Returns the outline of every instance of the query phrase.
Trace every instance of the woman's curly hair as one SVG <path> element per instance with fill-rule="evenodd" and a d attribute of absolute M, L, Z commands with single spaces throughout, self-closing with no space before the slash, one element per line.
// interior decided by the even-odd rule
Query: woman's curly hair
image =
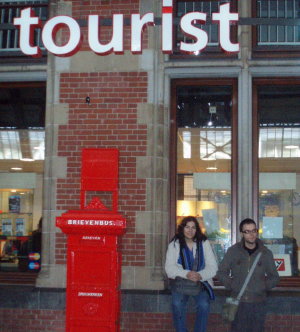
<path fill-rule="evenodd" d="M 202 233 L 201 229 L 198 222 L 196 218 L 192 216 L 188 216 L 183 218 L 177 228 L 177 231 L 172 241 L 174 241 L 178 240 L 181 246 L 185 246 L 186 244 L 184 234 L 184 229 L 188 222 L 194 222 L 196 229 L 196 231 L 193 241 L 197 242 L 204 241 L 207 239 L 206 235 Z"/>

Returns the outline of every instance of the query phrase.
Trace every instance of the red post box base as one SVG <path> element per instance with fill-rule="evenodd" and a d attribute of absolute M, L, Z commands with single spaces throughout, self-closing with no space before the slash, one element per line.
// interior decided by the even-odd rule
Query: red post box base
<path fill-rule="evenodd" d="M 108 332 L 119 331 L 120 296 L 121 264 L 121 256 L 118 250 L 118 236 L 124 233 L 125 227 L 125 220 L 120 215 L 112 213 L 100 213 L 78 210 L 80 211 L 70 211 L 57 218 L 57 226 L 61 228 L 68 236 L 67 263 L 67 292 L 66 331 L 71 332 Z"/>

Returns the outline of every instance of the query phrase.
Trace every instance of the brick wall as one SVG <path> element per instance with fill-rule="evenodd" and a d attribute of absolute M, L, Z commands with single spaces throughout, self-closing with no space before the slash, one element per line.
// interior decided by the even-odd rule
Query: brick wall
<path fill-rule="evenodd" d="M 103 17 L 108 17 L 115 13 L 116 14 L 120 14 L 129 15 L 132 13 L 139 13 L 139 0 L 127 0 L 126 2 L 118 0 L 109 1 L 107 0 L 87 0 L 83 1 L 79 0 L 72 0 L 72 6 L 73 16 L 78 18 L 92 14 L 95 15 L 99 15 Z"/>
<path fill-rule="evenodd" d="M 41 310 L 19 309 L 0 309 L 0 332 L 45 332 L 43 331 L 52 332 L 65 332 L 65 312 L 58 310 Z"/>
<path fill-rule="evenodd" d="M 121 326 L 121 332 L 147 332 L 174 331 L 172 323 L 172 318 L 171 314 L 161 313 L 129 313 L 122 313 Z M 269 314 L 266 319 L 265 328 L 265 332 L 300 332 L 300 315 L 279 315 Z M 207 332 L 230 332 L 230 325 L 224 322 L 219 314 L 210 314 L 208 325 Z M 194 320 L 194 315 L 188 315 L 189 327 L 192 331 Z"/>
<path fill-rule="evenodd" d="M 164 313 L 122 313 L 121 326 L 121 332 L 146 332 L 151 331 L 155 332 L 164 331 L 174 331 L 172 320 L 172 315 Z M 216 331 L 221 332 L 228 332 L 229 328 L 228 324 L 224 324 L 220 316 L 216 314 L 211 314 L 209 318 L 208 328 L 207 331 L 210 332 Z M 188 319 L 189 325 L 190 330 L 192 330 L 194 321 L 194 315 L 190 314 L 187 319 Z"/>
<path fill-rule="evenodd" d="M 140 7 L 139 0 L 129 0 L 125 2 L 117 0 L 111 1 L 106 0 L 98 1 L 100 0 L 80 1 L 72 0 L 72 17 L 76 19 L 87 21 L 89 15 L 99 15 L 100 23 L 105 19 L 112 19 L 114 14 L 124 14 L 124 21 L 130 18 L 131 14 L 140 14 Z M 105 44 L 111 41 L 113 34 L 113 30 L 112 26 L 101 26 L 98 32 L 99 36 L 99 42 Z M 123 42 L 124 50 L 130 50 L 131 32 L 131 28 L 124 22 L 123 32 L 124 36 Z M 81 31 L 83 36 L 83 40 L 81 48 L 82 51 L 89 50 L 87 27 L 81 27 Z M 142 42 L 143 48 L 146 48 L 148 44 L 148 36 L 147 29 L 144 28 Z M 65 31 L 63 39 L 65 40 L 69 37 L 68 31 Z"/>
<path fill-rule="evenodd" d="M 58 134 L 58 156 L 67 158 L 67 178 L 61 178 L 57 180 L 57 210 L 79 209 L 80 205 L 80 186 L 81 152 L 83 148 L 118 148 L 120 152 L 119 175 L 119 209 L 127 220 L 126 234 L 121 240 L 121 246 L 123 257 L 123 265 L 145 265 L 145 240 L 144 235 L 135 235 L 135 212 L 145 210 L 146 200 L 146 184 L 144 179 L 138 179 L 136 172 L 136 161 L 137 157 L 146 155 L 147 135 L 146 125 L 138 123 L 137 114 L 138 103 L 147 103 L 147 72 L 102 72 L 100 73 L 67 73 L 61 74 L 60 101 L 69 105 L 69 120 L 67 125 L 60 126 Z M 60 234 L 56 234 L 56 264 L 65 264 L 66 256 L 65 237 Z M 86 96 L 90 96 L 90 104 L 86 103 Z"/>
<path fill-rule="evenodd" d="M 299 332 L 300 330 L 300 315 L 289 315 L 281 314 L 283 315 L 275 314 L 271 314 L 267 316 L 265 327 L 266 326 L 265 332 Z M 284 302 L 283 300 L 283 304 L 284 306 Z"/>
<path fill-rule="evenodd" d="M 65 332 L 65 312 L 57 310 L 40 310 L 18 309 L 0 309 L 0 332 Z M 172 317 L 170 313 L 157 313 L 123 312 L 121 315 L 121 332 L 153 332 L 174 331 L 172 323 Z M 266 321 L 265 332 L 300 332 L 300 315 L 268 315 Z M 219 314 L 210 314 L 207 332 L 230 332 L 229 325 L 223 322 Z M 191 313 L 187 318 L 191 329 L 195 318 Z"/>

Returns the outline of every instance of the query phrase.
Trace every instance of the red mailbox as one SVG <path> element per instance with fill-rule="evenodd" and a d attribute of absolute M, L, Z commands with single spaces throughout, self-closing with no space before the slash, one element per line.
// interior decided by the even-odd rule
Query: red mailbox
<path fill-rule="evenodd" d="M 119 155 L 117 149 L 84 149 L 82 153 L 81 194 L 81 209 L 69 211 L 56 218 L 56 225 L 62 229 L 68 236 L 67 269 L 67 295 L 66 318 L 66 332 L 108 332 L 119 331 L 120 297 L 121 267 L 121 256 L 118 250 L 118 237 L 125 232 L 126 220 L 117 212 L 118 186 L 118 165 Z M 112 200 L 111 209 L 107 208 L 102 202 L 99 197 L 95 197 L 86 205 L 86 196 L 88 192 L 111 192 Z"/>

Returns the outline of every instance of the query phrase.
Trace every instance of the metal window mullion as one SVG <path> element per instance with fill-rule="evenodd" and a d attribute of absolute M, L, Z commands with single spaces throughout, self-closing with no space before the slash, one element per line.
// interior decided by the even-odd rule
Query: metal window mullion
<path fill-rule="evenodd" d="M 292 145 L 292 140 L 293 142 L 292 137 L 292 128 L 289 128 L 289 138 L 288 136 L 289 141 L 289 145 Z M 289 150 L 290 154 L 289 152 L 289 157 L 291 157 L 292 149 Z M 284 130 L 287 131 L 287 128 Z"/>
<path fill-rule="evenodd" d="M 277 24 L 276 26 L 276 43 L 280 42 L 279 41 L 279 28 Z M 276 2 L 276 17 L 279 18 L 279 5 L 278 0 Z"/>
<path fill-rule="evenodd" d="M 37 36 L 36 45 L 40 46 L 41 44 L 41 29 L 37 29 Z M 38 12 L 38 17 L 41 18 L 42 16 L 42 7 L 39 7 L 37 8 Z"/>
<path fill-rule="evenodd" d="M 5 10 L 3 7 L 1 10 L 0 22 L 3 23 L 4 23 L 5 11 Z"/>
<path fill-rule="evenodd" d="M 11 38 L 12 40 L 12 30 L 8 29 L 7 34 L 7 47 L 5 48 L 10 48 L 12 45 L 13 44 Z M 12 23 L 13 21 L 13 8 L 9 8 L 8 23 Z"/>
<path fill-rule="evenodd" d="M 13 8 L 9 8 L 8 21 L 8 23 L 12 23 L 13 19 Z"/>
<path fill-rule="evenodd" d="M 1 23 L 4 23 L 5 10 L 4 7 L 1 11 L 1 15 L 0 20 Z M 3 41 L 3 30 L 0 30 L 0 48 L 1 48 Z"/>
<path fill-rule="evenodd" d="M 209 25 L 208 32 L 208 43 L 211 43 L 212 41 L 212 25 Z M 209 6 L 209 14 L 211 17 L 212 9 L 212 4 L 210 1 Z M 219 5 L 219 2 L 218 3 Z"/>
<path fill-rule="evenodd" d="M 279 146 L 280 145 L 284 144 L 283 143 L 282 141 L 283 129 L 282 131 L 283 127 L 282 129 L 281 127 L 279 131 L 276 131 L 276 137 L 277 135 L 276 142 L 276 152 L 277 150 L 277 142 Z M 278 156 L 278 158 L 280 158 L 283 156 Z M 280 154 L 280 150 L 279 148 L 279 152 Z"/>
<path fill-rule="evenodd" d="M 268 34 L 267 38 L 268 42 L 271 42 L 270 38 L 271 32 L 271 27 L 272 26 L 268 25 Z M 267 12 L 268 11 L 267 17 L 270 18 L 270 2 L 269 1 L 267 6 L 268 8 Z"/>
<path fill-rule="evenodd" d="M 281 148 L 281 158 L 285 157 L 284 156 L 284 145 L 285 131 L 283 127 L 282 129 L 282 133 Z"/>
<path fill-rule="evenodd" d="M 262 16 L 261 11 L 261 1 L 257 1 L 258 9 L 257 7 L 258 13 L 255 14 L 259 17 L 261 17 Z M 261 25 L 258 26 L 259 36 L 259 41 L 258 43 L 262 41 L 262 30 Z"/>
<path fill-rule="evenodd" d="M 288 137 L 287 129 L 286 131 L 287 128 L 282 128 L 282 157 L 284 157 L 284 150 L 283 146 L 284 148 L 284 142 L 286 138 L 288 143 L 289 138 Z"/>
<path fill-rule="evenodd" d="M 293 8 L 294 18 L 297 18 L 296 9 L 296 0 L 293 0 Z M 297 26 L 295 26 L 293 27 L 294 35 L 293 33 L 294 37 L 292 38 L 294 38 L 294 42 L 298 41 L 297 40 Z"/>
<path fill-rule="evenodd" d="M 284 27 L 285 39 L 286 43 L 288 43 L 288 26 L 286 26 Z M 287 18 L 287 1 L 285 0 L 284 4 L 284 8 L 285 14 L 284 12 L 284 17 Z"/>
<path fill-rule="evenodd" d="M 268 147 L 269 147 L 268 143 L 269 139 L 269 129 L 267 126 L 266 131 L 266 148 L 267 146 L 266 151 L 267 156 L 269 154 L 270 157 L 271 153 L 272 152 L 268 152 Z"/>
<path fill-rule="evenodd" d="M 187 4 L 185 1 L 185 6 L 184 13 L 187 13 Z M 186 42 L 187 38 L 185 34 L 183 34 L 183 41 Z"/>
<path fill-rule="evenodd" d="M 293 145 L 293 128 L 290 128 L 290 144 Z M 292 157 L 293 151 L 292 153 L 292 149 L 290 149 L 290 157 Z"/>
<path fill-rule="evenodd" d="M 17 49 L 18 47 L 18 43 L 19 37 L 18 39 L 19 35 L 19 31 L 17 28 L 15 31 L 15 36 L 13 45 L 15 46 L 13 47 Z M 20 8 L 17 8 L 16 13 L 18 17 L 20 14 L 20 10 L 21 12 Z"/>

